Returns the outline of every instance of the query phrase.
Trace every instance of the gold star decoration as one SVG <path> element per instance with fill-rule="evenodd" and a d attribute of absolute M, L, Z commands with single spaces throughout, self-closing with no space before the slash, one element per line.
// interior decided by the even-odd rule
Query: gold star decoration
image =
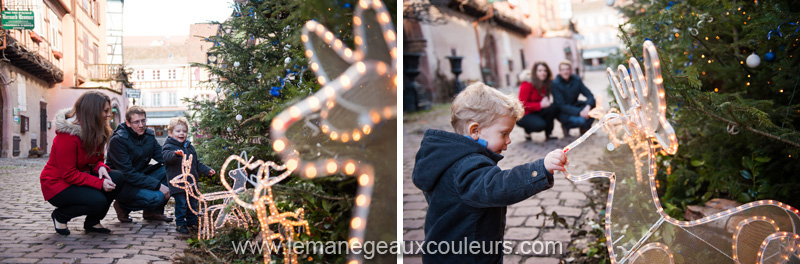
<path fill-rule="evenodd" d="M 313 21 L 306 22 L 301 36 L 311 68 L 317 77 L 317 82 L 323 86 L 321 90 L 287 109 L 273 119 L 271 135 L 273 148 L 283 158 L 288 169 L 297 171 L 300 176 L 310 179 L 338 174 L 357 177 L 358 186 L 348 242 L 351 247 L 364 243 L 369 209 L 373 201 L 373 187 L 376 178 L 375 170 L 379 168 L 392 176 L 382 177 L 384 183 L 391 183 L 391 188 L 397 188 L 394 183 L 396 148 L 397 53 L 395 32 L 390 15 L 380 0 L 362 1 L 358 3 L 353 20 L 355 50 L 351 49 L 320 23 Z M 364 257 L 360 254 L 349 256 L 349 263 L 361 263 Z M 377 195 L 388 195 L 389 191 Z"/>
<path fill-rule="evenodd" d="M 629 59 L 630 75 L 627 68 L 620 65 L 615 75 L 609 67 L 607 72 L 619 109 L 604 114 L 592 128 L 565 148 L 568 158 L 572 153 L 594 151 L 592 144 L 580 145 L 590 137 L 595 137 L 591 142 L 608 142 L 607 151 L 602 152 L 600 164 L 593 164 L 584 172 L 579 167 L 569 166 L 566 173 L 568 179 L 575 181 L 598 177 L 609 178 L 610 184 L 605 214 L 605 239 L 611 263 L 783 263 L 800 260 L 800 211 L 779 201 L 767 200 L 753 202 L 690 221 L 681 221 L 667 215 L 662 207 L 658 196 L 656 176 L 658 167 L 655 154 L 674 155 L 678 147 L 678 142 L 674 131 L 665 116 L 666 104 L 658 54 L 652 42 L 646 41 L 643 48 L 646 77 L 635 58 Z"/>

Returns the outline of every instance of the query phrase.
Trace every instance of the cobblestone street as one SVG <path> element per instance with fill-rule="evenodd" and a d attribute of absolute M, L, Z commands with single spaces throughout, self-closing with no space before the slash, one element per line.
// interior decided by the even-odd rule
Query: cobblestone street
<path fill-rule="evenodd" d="M 39 181 L 39 175 L 47 160 L 46 158 L 32 159 L 0 159 L 0 193 L 3 203 L 0 207 L 0 263 L 171 263 L 175 255 L 188 247 L 186 240 L 188 236 L 178 236 L 173 223 L 165 223 L 157 221 L 146 221 L 141 218 L 141 211 L 132 213 L 133 223 L 120 223 L 116 218 L 115 210 L 110 209 L 102 224 L 113 232 L 109 235 L 89 233 L 84 233 L 82 226 L 85 216 L 76 218 L 69 222 L 70 236 L 63 236 L 55 233 L 50 215 L 54 207 L 43 199 Z M 174 210 L 171 201 L 165 211 L 170 217 Z"/>
<path fill-rule="evenodd" d="M 545 230 L 540 230 L 545 217 L 536 215 L 541 213 L 543 206 L 548 215 L 553 212 L 566 219 L 571 228 L 577 220 L 585 218 L 593 212 L 586 207 L 587 199 L 584 193 L 593 191 L 592 184 L 587 181 L 572 183 L 566 179 L 562 173 L 556 171 L 554 187 L 508 208 L 504 239 L 514 244 L 514 253 L 504 256 L 504 263 L 527 263 L 548 264 L 559 263 L 560 251 L 567 252 L 572 230 L 561 226 L 553 228 L 553 221 L 548 219 Z M 421 191 L 414 186 L 411 180 L 411 175 L 414 165 L 414 158 L 425 130 L 434 129 L 453 131 L 450 122 L 450 104 L 435 106 L 432 111 L 405 115 L 403 128 L 403 240 L 414 241 L 424 240 L 424 222 L 427 204 Z M 504 159 L 497 164 L 503 169 L 509 169 L 517 165 L 543 158 L 549 152 L 557 148 L 562 148 L 578 138 L 580 132 L 576 129 L 572 129 L 569 137 L 564 137 L 559 123 L 556 120 L 553 134 L 558 140 L 545 141 L 543 132 L 533 133 L 531 141 L 524 141 L 524 130 L 518 127 L 511 134 L 512 142 L 503 153 Z M 584 82 L 601 104 L 607 104 L 609 95 L 606 91 L 608 84 L 604 71 L 586 72 Z M 561 241 L 561 248 L 546 254 L 533 254 L 530 241 L 540 233 L 544 232 L 536 241 L 542 242 L 553 241 Z M 570 166 L 581 167 L 596 161 L 597 153 L 591 152 L 571 155 Z M 403 263 L 421 263 L 421 255 L 405 255 Z M 603 142 L 592 142 L 588 140 L 581 144 L 593 144 L 598 146 L 590 148 L 600 151 L 604 148 Z M 516 96 L 517 90 L 502 92 Z M 533 251 L 542 251 L 540 246 Z M 526 252 L 531 254 L 520 254 Z"/>

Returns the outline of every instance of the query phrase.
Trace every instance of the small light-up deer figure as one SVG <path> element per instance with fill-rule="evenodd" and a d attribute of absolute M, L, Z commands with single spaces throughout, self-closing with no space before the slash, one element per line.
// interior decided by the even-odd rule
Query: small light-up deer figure
<path fill-rule="evenodd" d="M 675 133 L 665 116 L 666 104 L 658 54 L 652 42 L 646 41 L 643 49 L 646 77 L 635 58 L 629 59 L 630 75 L 624 66 L 619 66 L 616 73 L 609 67 L 607 73 L 620 109 L 618 113 L 606 113 L 594 127 L 564 149 L 569 157 L 571 152 L 581 151 L 581 143 L 593 135 L 597 141 L 608 140 L 608 152 L 603 153 L 604 161 L 587 172 L 577 172 L 567 167 L 567 178 L 576 181 L 597 177 L 606 177 L 610 179 L 610 185 L 605 216 L 605 237 L 610 258 L 612 263 L 771 263 L 800 262 L 800 217 L 797 209 L 777 201 L 767 200 L 753 202 L 693 221 L 679 221 L 666 214 L 661 206 L 656 189 L 656 153 L 660 152 L 671 155 L 676 153 L 678 145 Z"/>
<path fill-rule="evenodd" d="M 232 161 L 235 161 L 242 165 L 246 170 L 257 170 L 258 179 L 253 193 L 253 197 L 251 201 L 242 200 L 238 195 L 232 197 L 238 204 L 247 209 L 256 211 L 260 225 L 262 240 L 266 247 L 267 252 L 264 252 L 264 263 L 270 263 L 272 251 L 278 253 L 279 247 L 274 247 L 275 240 L 278 240 L 283 248 L 284 263 L 298 263 L 297 256 L 290 247 L 297 234 L 295 227 L 301 228 L 306 234 L 310 235 L 309 224 L 304 218 L 304 211 L 301 207 L 294 212 L 285 212 L 281 213 L 278 209 L 273 198 L 271 187 L 275 184 L 290 176 L 293 171 L 286 168 L 286 165 L 278 166 L 275 162 L 258 160 L 254 162 L 247 161 L 236 155 L 231 155 L 224 163 L 220 173 L 222 185 L 230 191 L 234 190 L 228 182 L 225 176 L 227 168 Z M 274 177 L 270 177 L 270 170 L 283 171 L 280 175 Z M 270 227 L 277 223 L 279 232 L 274 232 Z"/>
<path fill-rule="evenodd" d="M 242 210 L 237 206 L 231 207 L 228 213 L 225 209 L 228 204 L 227 200 L 238 194 L 234 192 L 224 191 L 208 193 L 201 193 L 197 186 L 195 177 L 191 173 L 191 169 L 193 157 L 190 153 L 182 158 L 182 174 L 181 174 L 169 181 L 171 185 L 184 190 L 187 200 L 194 199 L 198 201 L 196 209 L 190 203 L 188 207 L 200 219 L 198 234 L 198 239 L 209 239 L 214 236 L 216 229 L 222 227 L 226 222 L 236 226 L 247 227 L 251 219 L 248 213 Z M 208 206 L 209 201 L 225 199 L 226 203 Z"/>

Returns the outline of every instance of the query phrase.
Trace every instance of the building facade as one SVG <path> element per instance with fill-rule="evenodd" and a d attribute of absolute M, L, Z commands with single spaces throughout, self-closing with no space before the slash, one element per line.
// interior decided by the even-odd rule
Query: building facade
<path fill-rule="evenodd" d="M 122 83 L 118 75 L 120 67 L 108 65 L 100 47 L 106 47 L 105 11 L 107 2 L 103 0 L 4 0 L 2 10 L 29 11 L 33 13 L 34 29 L 3 29 L 1 51 L 5 58 L 0 60 L 0 105 L 2 113 L 0 142 L 1 156 L 13 158 L 46 155 L 50 150 L 50 144 L 55 135 L 55 128 L 51 121 L 55 113 L 61 109 L 71 107 L 81 94 L 90 90 L 100 91 L 112 97 L 112 107 L 115 111 L 114 122 L 121 120 L 119 114 L 127 108 L 127 102 L 122 96 Z"/>
<path fill-rule="evenodd" d="M 429 93 L 433 102 L 448 102 L 455 93 L 453 82 L 455 78 L 449 58 L 455 56 L 462 57 L 461 64 L 462 72 L 458 79 L 467 85 L 480 81 L 500 89 L 512 89 L 519 86 L 519 73 L 530 68 L 534 61 L 546 61 L 553 68 L 560 60 L 570 60 L 575 65 L 580 65 L 576 42 L 570 29 L 569 19 L 561 19 L 560 10 L 563 6 L 562 1 L 530 0 L 513 0 L 490 3 L 486 0 L 470 0 L 466 1 L 446 0 L 417 0 L 404 2 L 404 54 L 411 53 L 420 54 L 419 65 L 419 74 L 416 79 L 424 93 Z"/>
<path fill-rule="evenodd" d="M 161 144 L 168 137 L 167 126 L 171 118 L 189 114 L 188 104 L 183 100 L 187 98 L 216 98 L 216 92 L 205 84 L 209 75 L 204 69 L 192 66 L 192 63 L 206 63 L 206 53 L 211 44 L 204 41 L 202 36 L 210 36 L 216 34 L 218 26 L 211 24 L 193 24 L 189 30 L 190 36 L 169 37 L 161 36 L 136 36 L 124 37 L 124 56 L 126 60 L 127 67 L 131 73 L 131 82 L 134 88 L 140 90 L 140 98 L 131 100 L 132 104 L 142 106 L 147 113 L 147 126 L 154 129 L 157 138 Z"/>
<path fill-rule="evenodd" d="M 619 53 L 624 44 L 619 37 L 620 32 L 618 26 L 624 22 L 624 16 L 615 7 L 607 5 L 607 1 L 599 0 L 587 0 L 585 1 L 574 1 L 573 6 L 576 17 L 575 21 L 577 30 L 581 35 L 579 43 L 582 53 L 583 64 L 587 70 L 605 70 L 607 66 L 607 60 L 610 55 Z"/>

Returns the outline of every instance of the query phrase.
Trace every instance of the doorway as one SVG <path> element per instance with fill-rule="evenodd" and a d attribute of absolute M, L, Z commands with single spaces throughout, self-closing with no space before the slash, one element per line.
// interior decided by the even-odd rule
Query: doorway
<path fill-rule="evenodd" d="M 48 140 L 47 133 L 47 102 L 40 102 L 40 142 L 39 153 L 42 155 L 47 153 Z"/>

